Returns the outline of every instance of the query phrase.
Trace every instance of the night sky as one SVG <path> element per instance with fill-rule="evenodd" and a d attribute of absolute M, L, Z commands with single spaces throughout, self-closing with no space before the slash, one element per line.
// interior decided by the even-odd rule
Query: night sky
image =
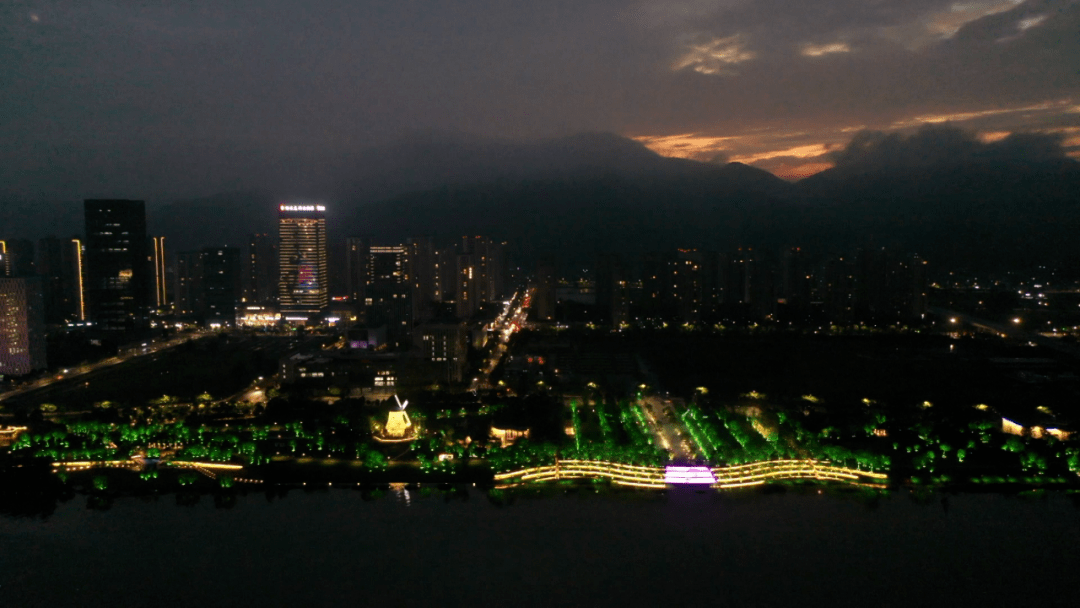
<path fill-rule="evenodd" d="M 912 130 L 923 124 L 949 121 L 991 142 L 1022 130 L 1057 134 L 1073 157 L 1080 157 L 1080 4 L 1075 0 L 666 0 L 424 1 L 216 0 L 7 0 L 0 9 L 0 193 L 12 199 L 80 198 L 91 193 L 145 198 L 204 195 L 241 184 L 252 186 L 284 167 L 322 162 L 426 131 L 523 140 L 602 130 L 637 139 L 662 154 L 717 161 L 738 160 L 792 179 L 829 167 L 832 155 L 861 130 Z"/>

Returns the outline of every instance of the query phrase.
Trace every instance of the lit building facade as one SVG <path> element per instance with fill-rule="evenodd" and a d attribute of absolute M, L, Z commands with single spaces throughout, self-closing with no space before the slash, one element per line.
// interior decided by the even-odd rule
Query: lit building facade
<path fill-rule="evenodd" d="M 36 278 L 0 278 L 0 376 L 21 376 L 46 367 L 46 351 L 44 319 L 44 303 L 40 280 Z"/>
<path fill-rule="evenodd" d="M 319 314 L 329 304 L 325 205 L 282 203 L 279 207 L 279 274 L 278 291 L 282 315 L 286 321 L 302 323 Z"/>
<path fill-rule="evenodd" d="M 90 319 L 101 331 L 141 331 L 149 328 L 150 286 L 145 208 L 144 202 L 137 200 L 88 200 L 84 202 L 86 247 L 84 280 Z"/>

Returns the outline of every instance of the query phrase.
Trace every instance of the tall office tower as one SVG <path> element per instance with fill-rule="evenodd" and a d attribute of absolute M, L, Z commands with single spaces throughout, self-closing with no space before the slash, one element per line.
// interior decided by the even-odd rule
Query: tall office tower
<path fill-rule="evenodd" d="M 369 326 L 387 326 L 387 342 L 396 349 L 407 348 L 411 345 L 412 325 L 412 285 L 407 273 L 408 263 L 408 247 L 401 245 L 394 246 L 369 246 L 368 263 L 368 276 L 365 288 L 365 302 Z"/>
<path fill-rule="evenodd" d="M 204 248 L 201 252 L 203 304 L 203 310 L 206 323 L 213 324 L 231 325 L 235 323 L 236 315 L 236 305 L 241 295 L 241 273 L 240 250 L 232 247 L 221 247 L 219 248 Z"/>
<path fill-rule="evenodd" d="M 6 239 L 0 242 L 0 276 L 15 277 L 30 277 L 36 275 L 34 264 L 34 245 L 32 241 L 25 239 Z"/>
<path fill-rule="evenodd" d="M 535 318 L 540 321 L 549 321 L 554 320 L 556 300 L 556 282 L 554 261 L 548 260 L 542 260 L 537 263 L 536 280 L 536 290 L 533 300 L 533 305 Z"/>
<path fill-rule="evenodd" d="M 36 276 L 28 278 L 0 278 L 0 376 L 18 376 L 28 374 L 35 370 L 46 368 L 46 349 L 44 323 L 44 305 L 40 281 Z"/>
<path fill-rule="evenodd" d="M 106 331 L 140 331 L 149 328 L 150 285 L 144 201 L 133 200 L 88 200 L 84 202 L 86 239 L 85 284 L 90 319 L 100 329 Z"/>
<path fill-rule="evenodd" d="M 345 243 L 345 279 L 347 296 L 356 304 L 363 306 L 365 302 L 365 290 L 368 279 L 370 237 L 348 237 Z"/>
<path fill-rule="evenodd" d="M 244 279 L 243 296 L 244 301 L 250 304 L 268 306 L 276 304 L 278 300 L 279 262 L 279 249 L 276 237 L 270 234 L 263 233 L 249 235 L 248 249 L 243 264 Z"/>
<path fill-rule="evenodd" d="M 407 238 L 406 243 L 409 253 L 407 257 L 408 264 L 407 275 L 411 283 L 412 289 L 413 319 L 419 322 L 430 320 L 435 316 L 438 287 L 437 282 L 437 270 L 438 258 L 433 239 L 426 236 Z"/>
<path fill-rule="evenodd" d="M 168 299 L 167 278 L 166 271 L 165 236 L 150 237 L 151 252 L 148 261 L 151 268 L 150 273 L 153 278 L 151 294 L 151 304 L 154 309 L 160 312 L 164 312 L 169 308 L 171 303 Z"/>
<path fill-rule="evenodd" d="M 597 260 L 595 273 L 596 289 L 596 304 L 607 323 L 616 328 L 629 321 L 629 282 L 626 270 L 618 256 L 614 255 L 600 255 Z"/>
<path fill-rule="evenodd" d="M 61 239 L 51 236 L 40 239 L 37 245 L 35 266 L 42 281 L 42 288 L 45 305 L 45 317 L 47 323 L 59 323 L 81 320 L 81 273 L 80 269 L 81 243 L 75 239 Z"/>
<path fill-rule="evenodd" d="M 286 321 L 303 323 L 318 314 L 329 305 L 325 205 L 282 203 L 279 207 L 279 300 L 282 314 Z"/>
<path fill-rule="evenodd" d="M 174 291 L 175 300 L 174 307 L 176 314 L 188 316 L 201 314 L 204 309 L 202 253 L 195 251 L 177 253 L 176 281 Z"/>

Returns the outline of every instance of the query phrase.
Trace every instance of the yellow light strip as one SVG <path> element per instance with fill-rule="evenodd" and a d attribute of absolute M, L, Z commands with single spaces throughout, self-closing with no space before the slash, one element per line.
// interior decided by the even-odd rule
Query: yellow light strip
<path fill-rule="evenodd" d="M 86 321 L 84 288 L 83 279 L 83 268 L 81 246 L 81 241 L 78 239 L 72 239 L 72 242 L 76 244 L 78 282 L 79 304 L 79 315 L 80 321 Z"/>
<path fill-rule="evenodd" d="M 787 459 L 771 461 L 762 461 L 727 467 L 715 467 L 711 470 L 718 481 L 712 486 L 721 489 L 765 484 L 768 480 L 799 479 L 813 479 L 823 481 L 835 481 L 868 487 L 882 488 L 886 485 L 860 482 L 864 478 L 884 480 L 888 475 L 830 465 L 829 461 L 809 459 L 804 460 Z M 560 460 L 556 464 L 497 474 L 493 477 L 497 481 L 515 479 L 521 482 L 534 482 L 566 479 L 609 478 L 613 483 L 638 487 L 661 488 L 667 487 L 665 480 L 666 468 L 623 464 L 604 461 Z"/>
<path fill-rule="evenodd" d="M 169 461 L 162 463 L 167 465 L 179 466 L 198 467 L 210 469 L 235 470 L 239 470 L 244 469 L 242 465 L 219 463 L 208 463 L 192 461 Z"/>

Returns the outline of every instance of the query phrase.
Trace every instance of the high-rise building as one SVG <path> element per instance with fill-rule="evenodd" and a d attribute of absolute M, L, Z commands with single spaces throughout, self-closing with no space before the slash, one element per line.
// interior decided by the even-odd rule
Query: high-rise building
<path fill-rule="evenodd" d="M 304 322 L 320 313 L 329 303 L 325 206 L 316 204 L 281 203 L 279 207 L 279 293 L 281 312 L 286 321 Z"/>
<path fill-rule="evenodd" d="M 47 323 L 56 324 L 65 322 L 82 320 L 81 307 L 81 242 L 76 239 L 62 239 L 50 236 L 40 239 L 37 244 L 35 266 L 42 281 L 42 288 L 45 305 L 45 317 Z"/>
<path fill-rule="evenodd" d="M 462 240 L 456 259 L 455 309 L 458 317 L 464 320 L 471 318 L 479 309 L 482 304 L 497 301 L 505 295 L 506 268 L 504 250 L 505 243 L 497 242 L 482 236 L 465 236 Z"/>
<path fill-rule="evenodd" d="M 678 319 L 685 323 L 695 323 L 700 321 L 711 312 L 716 302 L 718 293 L 717 278 L 717 255 L 713 252 L 695 248 L 691 249 L 679 249 L 672 263 L 671 273 L 672 291 L 676 306 Z"/>
<path fill-rule="evenodd" d="M 262 306 L 271 306 L 277 304 L 278 300 L 279 262 L 279 249 L 276 237 L 270 234 L 250 234 L 247 254 L 244 260 L 244 279 L 243 298 L 246 303 Z"/>
<path fill-rule="evenodd" d="M 537 265 L 536 282 L 536 292 L 532 302 L 536 319 L 542 321 L 549 321 L 554 320 L 556 300 L 556 286 L 555 267 L 553 262 L 549 260 L 540 260 Z"/>
<path fill-rule="evenodd" d="M 435 286 L 434 301 L 441 303 L 454 301 L 456 297 L 456 282 L 457 262 L 456 251 L 451 247 L 437 250 L 435 256 L 434 276 L 433 280 Z"/>
<path fill-rule="evenodd" d="M 10 239 L 0 240 L 0 276 L 15 277 L 26 277 L 35 276 L 35 254 L 33 241 L 25 239 Z"/>
<path fill-rule="evenodd" d="M 411 343 L 412 317 L 412 286 L 407 273 L 408 265 L 408 247 L 401 245 L 393 246 L 369 246 L 368 263 L 368 278 L 365 288 L 365 300 L 368 325 L 373 327 L 387 326 L 387 342 L 395 348 L 407 348 Z"/>
<path fill-rule="evenodd" d="M 596 263 L 596 280 L 595 285 L 596 303 L 601 313 L 610 325 L 616 328 L 629 321 L 629 280 L 626 269 L 617 255 L 600 255 Z"/>
<path fill-rule="evenodd" d="M 44 305 L 39 278 L 0 278 L 0 376 L 18 376 L 28 374 L 35 370 L 46 368 L 46 352 L 44 322 Z"/>
<path fill-rule="evenodd" d="M 140 331 L 149 328 L 149 298 L 151 294 L 147 246 L 145 207 L 143 200 L 95 200 L 87 199 L 84 204 L 85 213 L 86 255 L 84 260 L 86 293 L 90 319 L 102 331 Z"/>
<path fill-rule="evenodd" d="M 413 320 L 422 322 L 432 319 L 435 314 L 435 304 L 438 300 L 436 295 L 438 291 L 437 278 L 438 253 L 430 236 L 408 238 L 406 242 L 409 249 L 407 274 L 412 286 Z"/>
<path fill-rule="evenodd" d="M 483 270 L 477 254 L 471 253 L 457 253 L 456 261 L 455 315 L 460 319 L 469 320 L 479 308 L 481 287 L 483 280 Z"/>
<path fill-rule="evenodd" d="M 236 315 L 236 304 L 241 296 L 241 266 L 239 249 L 231 247 L 219 247 L 217 248 L 204 248 L 201 252 L 203 302 L 203 315 L 207 324 L 216 324 L 231 325 L 235 323 Z"/>
<path fill-rule="evenodd" d="M 178 252 L 176 259 L 177 260 L 174 293 L 174 309 L 176 314 L 184 316 L 200 315 L 204 309 L 202 254 L 197 251 Z"/>
<path fill-rule="evenodd" d="M 166 268 L 165 240 L 164 236 L 151 237 L 150 243 L 151 251 L 148 260 L 151 266 L 150 274 L 153 278 L 151 304 L 155 310 L 164 311 L 169 308 L 171 303 L 168 299 Z"/>
<path fill-rule="evenodd" d="M 366 237 L 351 237 L 346 239 L 345 246 L 345 264 L 346 294 L 356 304 L 363 306 L 365 302 L 365 291 L 368 280 L 370 239 Z"/>

